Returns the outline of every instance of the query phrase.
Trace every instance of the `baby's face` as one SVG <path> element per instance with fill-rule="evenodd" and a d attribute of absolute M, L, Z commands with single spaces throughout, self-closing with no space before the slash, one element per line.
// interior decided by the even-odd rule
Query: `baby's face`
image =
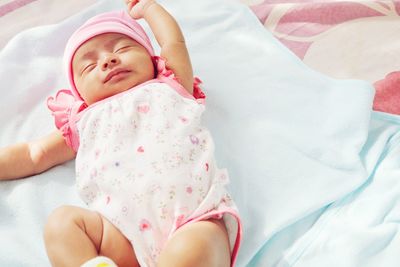
<path fill-rule="evenodd" d="M 117 33 L 107 33 L 93 37 L 78 48 L 73 58 L 72 63 L 73 78 L 77 89 L 81 96 L 88 105 L 92 104 L 98 101 L 129 89 L 137 85 L 154 78 L 154 66 L 150 55 L 144 47 L 129 37 L 125 35 Z"/>

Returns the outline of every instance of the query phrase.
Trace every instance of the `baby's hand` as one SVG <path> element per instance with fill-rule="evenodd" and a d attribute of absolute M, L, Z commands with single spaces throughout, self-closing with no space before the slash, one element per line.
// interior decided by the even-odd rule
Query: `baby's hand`
<path fill-rule="evenodd" d="M 126 3 L 128 7 L 128 11 L 131 17 L 135 19 L 139 19 L 143 18 L 145 14 L 147 9 L 152 5 L 156 3 L 156 1 L 154 0 L 125 0 L 125 4 Z"/>

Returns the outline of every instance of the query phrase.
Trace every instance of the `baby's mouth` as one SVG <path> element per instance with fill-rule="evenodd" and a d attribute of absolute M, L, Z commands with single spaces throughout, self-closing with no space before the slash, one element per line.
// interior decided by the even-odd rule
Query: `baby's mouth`
<path fill-rule="evenodd" d="M 130 70 L 121 68 L 120 68 L 110 71 L 104 80 L 103 79 L 103 83 L 106 83 L 112 79 L 114 79 L 125 76 L 126 74 L 131 72 Z"/>

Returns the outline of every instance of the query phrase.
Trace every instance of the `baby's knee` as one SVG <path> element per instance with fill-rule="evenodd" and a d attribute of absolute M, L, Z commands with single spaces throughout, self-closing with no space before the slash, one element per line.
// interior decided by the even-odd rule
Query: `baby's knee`
<path fill-rule="evenodd" d="M 58 238 L 67 233 L 73 222 L 77 219 L 78 215 L 73 206 L 61 206 L 54 210 L 49 216 L 45 225 L 44 230 L 44 234 L 45 242 L 51 241 L 56 237 Z"/>
<path fill-rule="evenodd" d="M 209 246 L 206 246 L 208 242 L 204 239 L 195 239 L 189 240 L 189 238 L 186 239 L 178 238 L 171 241 L 162 252 L 158 260 L 158 267 L 170 266 L 181 267 L 185 267 L 189 266 L 193 267 L 208 266 L 208 260 L 210 257 L 210 253 Z"/>
<path fill-rule="evenodd" d="M 177 232 L 176 236 L 173 237 L 166 246 L 159 258 L 158 265 L 159 267 L 168 266 L 185 267 L 189 266 L 194 267 L 208 267 L 212 266 L 227 267 L 230 265 L 230 257 L 229 248 L 224 247 L 223 237 L 216 226 L 206 222 L 201 222 L 196 225 L 190 226 L 182 232 Z"/>

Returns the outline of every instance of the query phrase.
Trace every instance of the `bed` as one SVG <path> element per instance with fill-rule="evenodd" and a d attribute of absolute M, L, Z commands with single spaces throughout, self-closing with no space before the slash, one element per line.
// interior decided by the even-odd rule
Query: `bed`
<path fill-rule="evenodd" d="M 203 80 L 207 101 L 204 122 L 210 128 L 215 140 L 218 164 L 229 169 L 231 192 L 236 201 L 243 219 L 244 235 L 236 266 L 397 266 L 399 261 L 400 183 L 400 135 L 398 70 L 399 38 L 392 38 L 384 48 L 381 43 L 364 50 L 379 49 L 394 60 L 368 61 L 369 65 L 354 69 L 359 63 L 353 52 L 346 62 L 333 62 L 325 57 L 344 53 L 327 50 L 326 42 L 336 49 L 350 42 L 347 35 L 319 35 L 308 39 L 310 35 L 334 29 L 336 13 L 354 4 L 353 11 L 359 17 L 353 19 L 359 22 L 360 18 L 380 19 L 384 11 L 388 10 L 388 38 L 399 30 L 399 1 L 377 1 L 317 3 L 294 1 L 160 0 L 179 22 L 186 37 L 195 72 Z M 41 137 L 54 129 L 52 118 L 45 105 L 46 98 L 67 85 L 61 66 L 63 45 L 73 30 L 89 17 L 103 11 L 124 8 L 121 2 L 111 0 L 58 2 L 47 0 L 25 1 L 0 0 L 0 24 L 16 27 L 11 31 L 1 27 L 0 75 L 1 81 L 0 146 Z M 0 183 L 0 261 L 3 266 L 49 266 L 42 239 L 42 230 L 48 216 L 55 207 L 66 204 L 84 206 L 74 190 L 74 162 L 70 161 L 34 177 Z M 316 12 L 332 15 L 331 27 L 316 27 L 326 22 L 315 22 Z M 23 22 L 27 14 L 50 14 L 36 20 L 34 28 Z M 359 10 L 373 9 L 367 15 Z"/>

